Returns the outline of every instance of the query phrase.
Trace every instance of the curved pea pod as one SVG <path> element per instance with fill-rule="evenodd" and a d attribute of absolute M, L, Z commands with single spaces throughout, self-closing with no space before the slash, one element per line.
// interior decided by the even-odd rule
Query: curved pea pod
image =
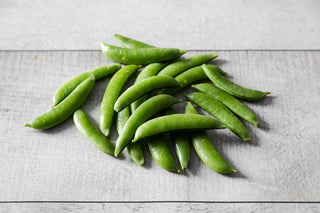
<path fill-rule="evenodd" d="M 89 77 L 81 83 L 73 90 L 69 96 L 68 96 L 61 102 L 55 107 L 53 108 L 49 111 L 34 119 L 32 122 L 25 124 L 25 126 L 31 127 L 37 129 L 47 129 L 55 126 L 59 124 L 68 118 L 75 111 L 81 106 L 86 99 L 90 93 L 94 85 L 95 81 L 95 77 L 92 75 Z"/>
<path fill-rule="evenodd" d="M 100 118 L 100 129 L 102 133 L 106 136 L 109 136 L 111 127 L 112 125 L 114 114 L 114 105 L 120 94 L 122 89 L 129 78 L 131 76 L 142 66 L 134 65 L 129 65 L 120 69 L 111 79 L 106 89 L 101 103 Z"/>
<path fill-rule="evenodd" d="M 179 49 L 171 48 L 135 48 L 137 49 L 123 48 L 114 46 L 106 44 L 102 42 L 101 44 L 101 48 L 104 55 L 114 61 L 119 63 L 126 64 L 135 64 L 139 65 L 153 63 L 158 62 L 162 62 L 167 61 L 178 58 L 181 54 L 185 53 L 187 51 L 182 51 L 181 53 Z"/>
<path fill-rule="evenodd" d="M 77 128 L 82 135 L 90 142 L 100 150 L 108 154 L 113 156 L 114 148 L 113 144 L 92 124 L 88 117 L 82 109 L 77 109 L 79 110 L 75 111 L 73 117 L 74 123 Z"/>
<path fill-rule="evenodd" d="M 256 126 L 259 124 L 259 121 L 255 114 L 245 105 L 237 99 L 231 95 L 211 84 L 205 83 L 201 83 L 203 84 L 192 85 L 192 87 L 214 98 L 225 105 L 227 107 L 233 112 L 237 115 L 239 116 L 253 125 Z"/>
<path fill-rule="evenodd" d="M 210 117 L 202 115 L 195 115 L 177 114 L 172 115 L 168 115 L 155 118 L 144 123 L 137 129 L 134 138 L 133 142 L 136 142 L 142 139 L 149 137 L 154 136 L 168 132 L 175 132 L 194 131 L 212 129 L 222 129 L 226 127 L 220 123 L 216 120 Z"/>
<path fill-rule="evenodd" d="M 173 157 L 171 153 L 164 137 L 163 136 L 159 136 L 154 138 L 148 142 L 148 147 L 153 159 L 157 162 L 156 163 L 164 169 L 174 172 L 180 172 L 180 170 L 176 163 L 175 162 Z"/>
<path fill-rule="evenodd" d="M 144 122 L 149 119 L 153 116 L 158 112 L 174 104 L 179 102 L 180 100 L 169 95 L 158 95 L 150 98 L 138 107 L 136 111 L 134 111 L 128 120 L 123 128 L 123 130 L 119 136 L 116 143 L 115 154 L 117 157 L 128 144 L 133 137 L 137 128 Z"/>
<path fill-rule="evenodd" d="M 197 154 L 204 163 L 211 169 L 219 173 L 226 174 L 234 173 L 238 171 L 230 165 L 219 153 L 215 147 L 214 148 L 213 144 L 205 131 L 201 131 L 203 132 L 194 132 L 189 134 L 191 140 L 194 148 Z M 185 112 L 187 114 L 199 114 L 190 102 L 189 101 L 186 105 Z"/>
<path fill-rule="evenodd" d="M 243 141 L 250 141 L 250 136 L 247 130 L 240 120 L 226 107 L 221 103 L 215 99 L 203 93 L 197 92 L 196 92 L 185 95 L 189 100 L 203 109 L 213 116 L 219 121 L 225 125 L 234 133 L 240 137 Z"/>
<path fill-rule="evenodd" d="M 182 169 L 183 170 L 187 168 L 190 160 L 190 148 L 188 136 L 183 133 L 177 133 L 179 132 L 175 133 L 171 133 L 170 135 L 173 141 L 176 153 L 180 164 Z M 167 115 L 174 114 L 178 113 L 171 107 L 169 109 L 165 111 L 166 116 Z M 139 143 L 134 143 L 137 144 Z"/>
<path fill-rule="evenodd" d="M 268 94 L 270 94 L 270 92 L 263 92 L 256 90 L 245 88 L 232 82 L 225 78 L 219 73 L 221 69 L 220 68 L 216 66 L 212 67 L 208 67 L 208 66 L 204 64 L 203 67 L 204 70 L 209 79 L 223 90 L 232 95 L 244 100 L 254 101 L 259 100 L 263 98 Z"/>
<path fill-rule="evenodd" d="M 173 77 L 190 68 L 200 65 L 209 61 L 217 57 L 219 55 L 215 54 L 210 53 L 206 54 L 203 54 L 195 55 L 186 59 L 183 59 L 179 61 L 173 63 L 167 66 L 161 70 L 158 74 L 159 75 L 166 75 L 171 76 Z"/>
<path fill-rule="evenodd" d="M 136 143 L 134 144 L 130 142 L 127 146 L 127 151 L 130 157 L 134 162 L 140 166 L 144 164 L 144 157 L 141 145 Z M 130 116 L 130 109 L 131 108 L 127 107 L 117 113 L 117 119 L 116 126 L 118 134 L 119 136 L 123 130 L 123 128 L 125 125 Z M 113 153 L 111 154 L 114 154 L 114 150 Z"/>
<path fill-rule="evenodd" d="M 114 73 L 121 68 L 121 64 L 109 64 L 111 65 L 102 66 L 80 74 L 70 79 L 57 89 L 53 97 L 53 106 L 55 106 L 59 103 L 66 97 L 83 81 L 91 75 L 94 75 L 96 80 L 103 78 Z"/>
<path fill-rule="evenodd" d="M 140 82 L 130 87 L 124 92 L 121 95 L 117 100 L 114 106 L 114 110 L 118 112 L 136 100 L 140 97 L 152 91 L 163 88 L 170 87 L 179 86 L 178 82 L 173 78 L 168 76 L 154 76 L 143 80 Z"/>
<path fill-rule="evenodd" d="M 120 43 L 125 47 L 128 48 L 154 48 L 154 46 L 148 44 L 131 38 L 123 36 L 124 35 L 114 34 L 114 36 L 118 41 Z"/>

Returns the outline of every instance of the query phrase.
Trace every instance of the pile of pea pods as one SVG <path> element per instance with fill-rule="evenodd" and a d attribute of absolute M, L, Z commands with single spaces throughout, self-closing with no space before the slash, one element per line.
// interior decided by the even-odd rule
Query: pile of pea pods
<path fill-rule="evenodd" d="M 250 135 L 238 116 L 256 127 L 260 123 L 255 114 L 244 104 L 239 99 L 250 101 L 256 101 L 262 99 L 269 93 L 246 88 L 236 84 L 224 77 L 227 73 L 222 70 L 217 66 L 205 64 L 219 55 L 210 53 L 195 55 L 185 59 L 179 59 L 186 51 L 173 48 L 159 48 L 115 33 L 115 38 L 125 47 L 118 47 L 101 43 L 102 52 L 106 57 L 120 64 L 109 64 L 80 74 L 72 78 L 58 88 L 53 97 L 53 108 L 25 125 L 37 129 L 46 129 L 56 126 L 72 115 L 75 125 L 81 134 L 96 147 L 107 154 L 118 157 L 125 148 L 132 160 L 140 166 L 144 164 L 144 154 L 140 144 L 147 144 L 152 157 L 162 168 L 174 172 L 179 172 L 187 168 L 190 160 L 190 143 L 200 158 L 210 169 L 222 174 L 228 174 L 238 172 L 219 153 L 206 133 L 207 129 L 222 129 L 227 128 L 244 141 L 250 141 Z M 81 107 L 93 88 L 96 80 L 103 78 L 112 75 L 106 89 L 101 104 L 99 128 L 95 127 Z M 199 91 L 184 95 L 190 102 L 185 103 L 185 114 L 177 113 L 171 106 L 182 101 L 172 96 L 189 85 Z M 180 166 L 177 165 L 164 136 L 167 132 L 172 139 Z M 119 135 L 115 147 L 108 138 L 114 121 Z M 125 84 L 132 75 L 137 72 L 142 68 L 134 83 L 124 91 Z M 197 105 L 212 116 L 199 115 L 193 104 Z M 192 85 L 195 81 L 209 80 L 214 84 L 202 83 Z"/>

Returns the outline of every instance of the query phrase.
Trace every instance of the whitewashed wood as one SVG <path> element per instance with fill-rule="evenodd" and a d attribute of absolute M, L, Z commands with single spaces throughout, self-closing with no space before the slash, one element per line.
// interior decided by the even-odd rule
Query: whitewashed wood
<path fill-rule="evenodd" d="M 58 127 L 45 131 L 39 131 L 21 126 L 41 113 L 50 109 L 52 96 L 56 88 L 70 77 L 82 71 L 110 62 L 98 51 L 14 52 L 0 52 L 0 120 L 0 201 L 114 201 L 271 201 L 319 201 L 320 155 L 319 133 L 320 111 L 320 96 L 319 83 L 320 51 L 219 51 L 220 58 L 215 62 L 229 73 L 232 80 L 242 85 L 262 90 L 268 90 L 272 92 L 271 96 L 260 102 L 247 104 L 261 119 L 261 127 L 257 128 L 247 125 L 252 136 L 252 143 L 243 143 L 228 130 L 212 131 L 210 134 L 215 144 L 224 157 L 239 170 L 239 174 L 230 177 L 217 174 L 205 166 L 193 152 L 189 170 L 181 174 L 174 174 L 161 169 L 151 160 L 150 155 L 146 155 L 146 164 L 143 168 L 136 165 L 125 154 L 122 160 L 116 159 L 101 152 L 94 147 L 79 134 L 70 119 Z M 84 105 L 84 109 L 97 124 L 99 113 L 99 107 L 107 80 L 101 80 Z M 200 52 L 188 52 L 187 57 Z"/>
<path fill-rule="evenodd" d="M 93 212 L 97 213 L 101 212 L 116 213 L 151 213 L 155 212 L 164 213 L 170 213 L 175 212 L 180 213 L 207 213 L 216 212 L 239 213 L 257 212 L 262 213 L 286 212 L 295 213 L 316 213 L 320 212 L 320 204 L 293 203 L 288 204 L 280 203 L 53 203 L 29 203 L 15 204 L 0 204 L 0 212 L 3 213 L 22 212 L 27 213 L 48 213 L 46 212 L 55 213 L 82 213 Z"/>
<path fill-rule="evenodd" d="M 149 42 L 155 45 L 167 47 L 175 46 L 180 48 L 201 50 L 202 49 L 320 49 L 320 15 L 319 11 L 320 5 L 319 0 L 240 0 L 236 1 L 232 0 L 177 0 L 173 1 L 145 0 L 134 1 L 128 0 L 109 1 L 103 0 L 86 1 L 72 0 L 39 0 L 35 1 L 25 0 L 1 0 L 0 5 L 0 49 L 8 49 L 12 50 L 23 49 L 100 49 L 99 42 L 102 40 L 110 43 L 117 44 L 112 34 L 119 33 Z"/>

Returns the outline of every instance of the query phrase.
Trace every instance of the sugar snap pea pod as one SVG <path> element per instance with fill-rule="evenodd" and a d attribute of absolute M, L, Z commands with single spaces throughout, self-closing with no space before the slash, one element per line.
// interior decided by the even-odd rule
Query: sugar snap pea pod
<path fill-rule="evenodd" d="M 175 151 L 176 153 L 182 169 L 183 170 L 187 168 L 190 160 L 190 151 L 189 140 L 187 136 L 183 133 L 177 133 L 179 132 L 175 133 L 171 133 L 170 135 L 173 140 L 174 145 L 175 147 Z M 165 111 L 166 116 L 167 115 L 174 114 L 178 113 L 171 107 L 169 109 Z"/>
<path fill-rule="evenodd" d="M 179 132 L 192 131 L 212 129 L 221 129 L 226 127 L 220 123 L 216 120 L 211 117 L 206 116 L 202 115 L 196 115 L 176 114 L 173 115 L 168 115 L 155 118 L 148 121 L 142 124 L 136 131 L 133 142 L 136 142 L 142 139 L 149 137 L 154 136 L 168 132 Z"/>
<path fill-rule="evenodd" d="M 155 160 L 158 165 L 167 170 L 180 173 L 180 170 L 176 163 L 175 162 L 173 157 L 171 153 L 164 137 L 162 136 L 157 136 L 159 137 L 152 138 L 148 143 L 148 147 L 153 159 Z"/>
<path fill-rule="evenodd" d="M 114 34 L 114 36 L 118 41 L 120 43 L 125 47 L 128 48 L 154 48 L 154 46 L 150 45 L 140 41 L 127 37 L 123 36 L 124 35 Z"/>
<path fill-rule="evenodd" d="M 130 142 L 127 147 L 127 151 L 132 160 L 140 166 L 144 164 L 144 157 L 143 152 L 141 148 L 141 145 L 137 143 L 134 144 Z M 125 125 L 130 116 L 130 109 L 131 108 L 127 107 L 117 113 L 117 120 L 116 124 L 118 135 L 120 135 L 123 130 L 123 128 Z M 114 154 L 114 150 L 113 149 L 112 155 Z"/>
<path fill-rule="evenodd" d="M 135 65 L 129 65 L 122 68 L 115 74 L 114 74 L 109 83 L 106 89 L 102 100 L 100 114 L 100 129 L 102 133 L 106 136 L 109 136 L 110 130 L 111 128 L 114 115 L 114 111 L 113 108 L 116 101 L 124 85 L 131 75 L 138 70 L 141 66 Z"/>
<path fill-rule="evenodd" d="M 146 64 L 158 62 L 162 62 L 170 60 L 175 59 L 187 51 L 183 51 L 181 53 L 179 49 L 171 48 L 135 48 L 137 49 L 123 48 L 114 46 L 103 43 L 101 43 L 101 48 L 104 55 L 114 61 L 119 63 L 126 64 Z"/>
<path fill-rule="evenodd" d="M 70 95 L 65 98 L 61 103 L 47 112 L 34 119 L 32 122 L 25 124 L 25 126 L 31 127 L 37 129 L 47 129 L 55 126 L 59 124 L 68 118 L 75 111 L 81 106 L 86 99 L 90 93 L 93 87 L 95 82 L 95 78 L 94 75 L 92 75 L 89 77 L 81 83 L 72 91 Z"/>
<path fill-rule="evenodd" d="M 123 92 L 117 100 L 114 106 L 114 110 L 118 112 L 124 108 L 125 107 L 129 105 L 140 97 L 148 93 L 157 89 L 159 89 L 169 87 L 179 86 L 178 82 L 173 78 L 169 76 L 154 76 L 143 80 L 140 82 L 130 87 L 124 92 Z"/>
<path fill-rule="evenodd" d="M 123 130 L 119 136 L 116 143 L 115 154 L 115 156 L 118 156 L 127 145 L 133 137 L 136 130 L 142 123 L 149 119 L 158 112 L 180 101 L 180 100 L 169 95 L 158 95 L 150 98 L 143 103 L 138 107 L 136 111 L 134 111 L 128 120 L 123 128 Z"/>
<path fill-rule="evenodd" d="M 136 79 L 134 84 L 136 84 L 147 78 L 151 77 L 155 75 L 165 66 L 166 66 L 166 63 L 154 63 L 147 65 L 139 74 Z M 134 112 L 138 106 L 142 103 L 147 99 L 147 95 L 145 95 L 134 101 L 131 105 L 131 112 Z"/>
<path fill-rule="evenodd" d="M 158 74 L 159 75 L 166 75 L 171 76 L 173 77 L 190 68 L 200 65 L 209 61 L 217 57 L 219 55 L 215 54 L 210 53 L 206 54 L 203 54 L 195 55 L 186 59 L 183 59 L 179 61 L 173 63 L 167 66 L 161 70 Z"/>
<path fill-rule="evenodd" d="M 189 100 L 203 109 L 213 116 L 219 121 L 225 125 L 234 133 L 240 137 L 243 141 L 250 141 L 250 136 L 247 130 L 240 120 L 226 107 L 221 103 L 212 97 L 200 92 L 196 92 L 185 95 Z"/>
<path fill-rule="evenodd" d="M 270 92 L 262 92 L 257 90 L 249 89 L 245 88 L 230 81 L 222 76 L 219 72 L 220 68 L 216 66 L 214 68 L 206 66 L 204 63 L 203 68 L 206 74 L 210 80 L 222 89 L 230 94 L 235 96 L 244 100 L 254 101 L 259 100 L 263 98 L 268 94 L 270 94 Z"/>
<path fill-rule="evenodd" d="M 79 84 L 91 75 L 93 74 L 94 75 L 96 80 L 103 78 L 114 73 L 121 68 L 121 64 L 112 64 L 100 67 L 99 67 L 86 72 L 84 72 L 70 79 L 66 82 L 60 87 L 58 88 L 54 94 L 53 99 L 53 106 L 55 106 L 71 93 Z"/>
<path fill-rule="evenodd" d="M 219 173 L 226 174 L 234 173 L 238 171 L 230 165 L 219 153 L 215 147 L 213 145 L 210 139 L 205 131 L 200 131 L 202 132 L 194 132 L 189 134 L 191 140 L 194 148 L 197 154 L 204 163 L 206 165 L 211 169 Z M 189 101 L 186 105 L 185 112 L 187 114 L 198 114 L 196 110 L 190 102 Z"/>
<path fill-rule="evenodd" d="M 211 84 L 205 83 L 201 83 L 203 84 L 192 85 L 192 87 L 214 98 L 225 105 L 226 106 L 233 112 L 237 115 L 239 116 L 253 125 L 256 126 L 260 123 L 258 119 L 252 111 L 245 105 L 237 99 L 231 95 L 215 86 Z"/>
<path fill-rule="evenodd" d="M 82 109 L 79 109 L 74 112 L 73 117 L 74 123 L 77 128 L 82 135 L 90 142 L 100 150 L 108 154 L 113 156 L 114 151 L 114 147 L 112 143 L 93 125 L 86 114 Z"/>

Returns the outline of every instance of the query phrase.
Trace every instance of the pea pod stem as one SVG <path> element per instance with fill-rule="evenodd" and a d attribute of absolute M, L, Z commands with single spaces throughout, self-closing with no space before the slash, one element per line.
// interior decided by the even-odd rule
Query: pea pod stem
<path fill-rule="evenodd" d="M 118 41 L 120 43 L 125 47 L 128 48 L 154 48 L 154 46 L 148 44 L 131 38 L 118 34 L 114 34 L 114 36 Z"/>

